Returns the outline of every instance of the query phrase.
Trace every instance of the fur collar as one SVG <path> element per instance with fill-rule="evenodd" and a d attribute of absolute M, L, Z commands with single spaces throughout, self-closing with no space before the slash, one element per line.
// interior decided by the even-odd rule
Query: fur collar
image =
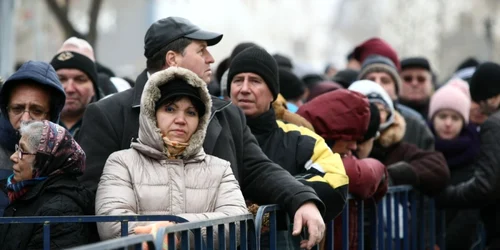
<path fill-rule="evenodd" d="M 156 101 L 160 98 L 160 92 L 159 87 L 166 83 L 173 78 L 180 78 L 184 79 L 193 86 L 199 89 L 201 98 L 207 108 L 206 113 L 200 119 L 197 130 L 192 136 L 189 142 L 189 145 L 181 155 L 183 159 L 191 158 L 196 155 L 203 152 L 202 146 L 204 141 L 211 113 L 212 101 L 205 82 L 192 72 L 186 69 L 177 67 L 170 67 L 170 68 L 157 72 L 150 76 L 144 88 L 141 99 L 139 126 L 138 143 L 132 143 L 132 147 L 153 158 L 165 158 L 166 152 L 164 152 L 164 144 L 161 133 L 157 125 L 155 106 Z"/>
<path fill-rule="evenodd" d="M 406 131 L 406 123 L 403 116 L 396 111 L 394 111 L 394 122 L 388 128 L 381 132 L 381 134 L 378 140 L 380 144 L 384 147 L 388 147 L 402 141 Z"/>

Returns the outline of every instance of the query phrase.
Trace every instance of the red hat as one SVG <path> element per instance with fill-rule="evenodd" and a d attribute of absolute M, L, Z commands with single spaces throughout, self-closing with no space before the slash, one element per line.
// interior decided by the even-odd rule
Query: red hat
<path fill-rule="evenodd" d="M 386 57 L 390 59 L 394 64 L 399 71 L 401 69 L 400 64 L 397 53 L 392 46 L 385 41 L 379 38 L 372 38 L 367 40 L 358 46 L 354 49 L 354 58 L 362 64 L 367 57 L 374 54 Z"/>

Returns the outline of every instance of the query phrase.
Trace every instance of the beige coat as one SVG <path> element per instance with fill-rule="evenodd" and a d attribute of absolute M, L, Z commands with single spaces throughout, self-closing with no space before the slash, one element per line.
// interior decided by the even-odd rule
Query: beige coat
<path fill-rule="evenodd" d="M 192 72 L 181 68 L 170 68 L 152 75 L 146 85 L 143 93 L 141 102 L 139 136 L 138 142 L 133 142 L 130 149 L 118 151 L 110 155 L 105 165 L 96 194 L 96 215 L 176 215 L 192 221 L 239 215 L 248 213 L 238 183 L 233 174 L 229 162 L 204 153 L 202 146 L 210 115 L 211 100 L 205 83 Z M 182 159 L 167 159 L 162 138 L 159 130 L 156 125 L 155 102 L 161 97 L 158 87 L 174 77 L 185 79 L 188 83 L 200 89 L 201 96 L 208 109 L 205 115 L 200 118 L 198 129 L 191 138 L 189 145 L 182 154 Z M 98 223 L 99 234 L 102 240 L 119 237 L 120 233 L 120 223 Z M 130 222 L 128 234 L 133 234 L 134 227 L 151 224 L 153 222 Z"/>

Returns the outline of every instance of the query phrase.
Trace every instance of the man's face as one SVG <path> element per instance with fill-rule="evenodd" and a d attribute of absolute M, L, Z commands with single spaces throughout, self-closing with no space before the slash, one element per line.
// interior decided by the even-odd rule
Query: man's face
<path fill-rule="evenodd" d="M 377 83 L 384 88 L 384 90 L 388 93 L 392 100 L 396 100 L 397 98 L 396 88 L 396 84 L 393 79 L 388 73 L 384 72 L 372 72 L 368 74 L 363 78 L 365 79 L 373 81 Z"/>
<path fill-rule="evenodd" d="M 177 64 L 176 66 L 188 69 L 196 74 L 203 80 L 207 83 L 211 82 L 212 71 L 210 67 L 210 64 L 214 63 L 214 59 L 210 53 L 207 49 L 207 43 L 204 41 L 200 41 L 194 40 L 191 44 L 186 47 L 183 54 L 176 54 L 176 60 Z"/>
<path fill-rule="evenodd" d="M 33 120 L 46 120 L 50 119 L 50 95 L 48 91 L 44 89 L 39 85 L 31 83 L 24 83 L 20 82 L 13 88 L 10 94 L 9 102 L 7 107 L 9 120 L 14 128 L 17 130 L 20 128 L 22 122 Z"/>
<path fill-rule="evenodd" d="M 93 84 L 88 76 L 83 72 L 77 69 L 57 69 L 57 74 L 63 86 L 64 90 L 66 94 L 66 99 L 64 107 L 62 111 L 62 116 L 69 115 L 79 115 L 83 114 L 83 113 L 95 94 Z"/>
<path fill-rule="evenodd" d="M 242 109 L 247 117 L 256 117 L 268 111 L 273 100 L 273 96 L 267 85 L 263 79 L 259 75 L 252 73 L 240 73 L 233 77 L 231 83 L 231 93 L 230 93 L 232 102 Z"/>
<path fill-rule="evenodd" d="M 400 97 L 407 100 L 414 101 L 422 101 L 427 99 L 431 97 L 433 87 L 432 82 L 432 76 L 429 71 L 425 69 L 417 68 L 409 68 L 402 71 L 400 75 L 403 83 L 400 92 Z"/>

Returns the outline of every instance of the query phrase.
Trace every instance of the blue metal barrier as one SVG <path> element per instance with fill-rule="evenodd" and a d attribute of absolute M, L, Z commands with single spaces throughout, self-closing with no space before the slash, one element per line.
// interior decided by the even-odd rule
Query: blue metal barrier
<path fill-rule="evenodd" d="M 128 236 L 128 221 L 170 221 L 178 223 L 188 222 L 187 220 L 178 216 L 168 215 L 124 215 L 122 216 L 43 216 L 21 217 L 0 217 L 0 224 L 43 224 L 43 250 L 50 250 L 50 223 L 85 223 L 108 222 L 121 222 L 121 236 Z"/>
<path fill-rule="evenodd" d="M 154 242 L 154 237 L 150 234 L 144 234 L 142 235 L 132 235 L 125 237 L 104 241 L 98 243 L 87 245 L 71 248 L 66 250 L 105 250 L 126 248 L 132 246 L 134 246 L 136 250 L 141 250 L 143 243 L 147 243 L 149 249 L 156 249 Z"/>
<path fill-rule="evenodd" d="M 179 236 L 180 244 L 181 249 L 188 250 L 192 244 L 192 240 L 194 244 L 194 249 L 200 250 L 203 249 L 227 249 L 226 244 L 226 224 L 228 224 L 229 238 L 229 249 L 234 250 L 239 246 L 241 250 L 254 249 L 256 245 L 255 236 L 253 215 L 249 214 L 227 217 L 216 219 L 207 220 L 195 222 L 190 222 L 162 228 L 158 229 L 155 242 L 156 249 L 161 250 L 163 244 L 164 236 L 167 235 L 168 239 L 168 249 L 176 249 L 176 240 L 175 238 Z M 217 246 L 215 246 L 214 234 L 214 227 L 217 227 Z M 240 239 L 238 242 L 237 231 L 239 231 Z M 206 237 L 206 242 L 202 239 Z M 237 228 L 239 225 L 239 230 Z"/>

